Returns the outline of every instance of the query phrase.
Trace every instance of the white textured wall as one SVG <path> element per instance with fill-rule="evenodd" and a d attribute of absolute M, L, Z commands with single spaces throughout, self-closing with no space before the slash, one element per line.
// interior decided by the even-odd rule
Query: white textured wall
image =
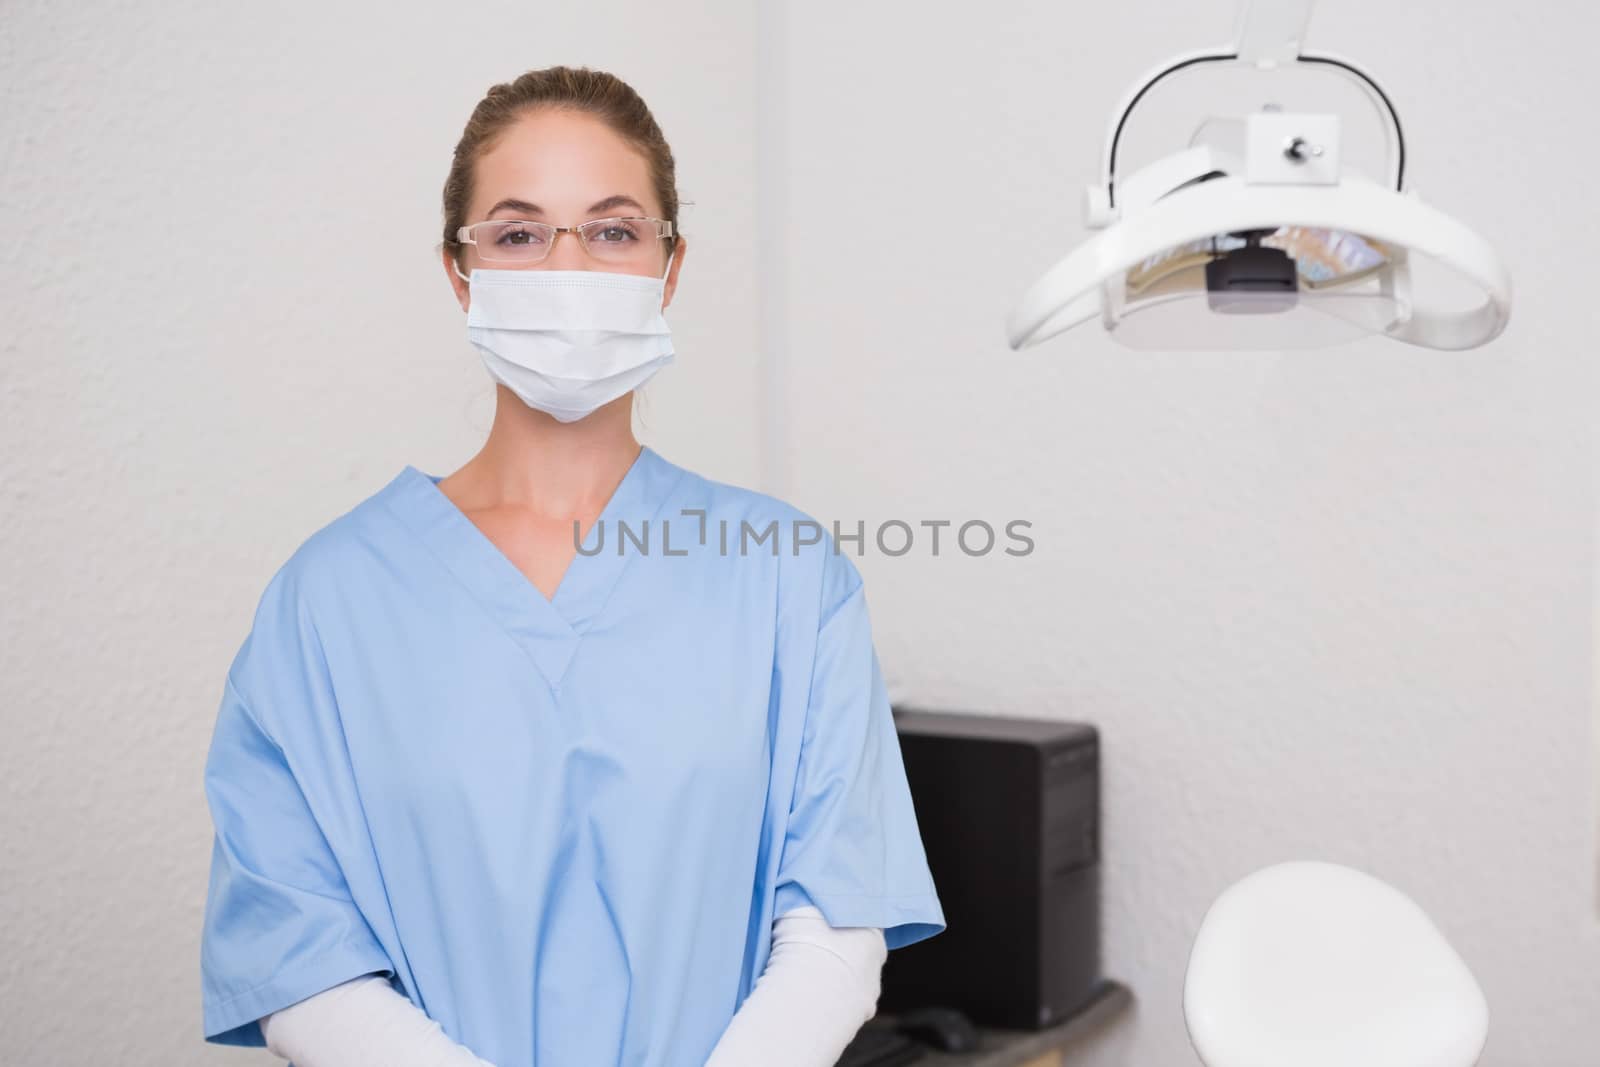
<path fill-rule="evenodd" d="M 1003 316 L 1028 283 L 1080 238 L 1078 188 L 1097 171 L 1106 121 L 1132 81 L 1169 55 L 1229 39 L 1232 2 L 876 4 L 815 0 L 791 7 L 779 30 L 786 69 L 776 122 L 785 133 L 782 396 L 786 409 L 785 492 L 826 519 L 1031 519 L 1038 550 L 1028 558 L 866 554 L 861 563 L 894 696 L 926 705 L 1092 720 L 1102 729 L 1105 769 L 1107 969 L 1136 989 L 1138 1010 L 1079 1062 L 1085 1067 L 1191 1064 L 1179 1003 L 1189 943 L 1209 901 L 1232 880 L 1270 862 L 1307 856 L 1354 864 L 1400 885 L 1429 910 L 1481 979 L 1492 1011 L 1488 1067 L 1591 1067 L 1600 1062 L 1600 927 L 1594 897 L 1592 658 L 1595 170 L 1596 10 L 1591 5 L 1345 0 L 1318 6 L 1308 45 L 1363 61 L 1392 93 L 1410 135 L 1415 186 L 1497 242 L 1517 278 L 1517 308 L 1504 339 L 1477 352 L 1435 353 L 1382 342 L 1287 355 L 1130 352 L 1091 330 L 1015 355 L 1003 344 Z"/>
<path fill-rule="evenodd" d="M 200 775 L 225 671 L 270 573 L 316 528 L 387 482 L 407 463 L 441 474 L 466 461 L 487 433 L 494 395 L 433 250 L 439 239 L 439 196 L 454 144 L 471 109 L 488 85 L 555 62 L 614 70 L 646 98 L 677 154 L 689 249 L 670 314 L 679 360 L 647 388 L 644 437 L 670 458 L 735 482 L 759 478 L 760 437 L 755 202 L 754 12 L 745 3 L 423 4 L 7 3 L 0 15 L 0 564 L 5 580 L 0 640 L 0 1063 L 35 1067 L 273 1062 L 273 1056 L 202 1046 L 197 949 L 211 839 Z"/>
<path fill-rule="evenodd" d="M 1226 38 L 1232 3 L 761 4 L 415 5 L 47 5 L 12 1 L 0 16 L 0 308 L 0 548 L 7 606 L 0 618 L 0 1062 L 31 1065 L 267 1063 L 265 1055 L 201 1046 L 196 946 L 210 838 L 199 775 L 222 678 L 266 577 L 309 532 L 411 464 L 442 473 L 468 457 L 486 431 L 492 394 L 434 258 L 440 182 L 465 115 L 487 84 L 557 61 L 613 68 L 645 94 L 678 154 L 691 250 L 671 312 L 680 360 L 649 387 L 647 438 L 678 461 L 732 481 L 765 482 L 824 519 L 1028 518 L 1039 546 L 1031 558 L 865 555 L 880 649 L 897 697 L 936 705 L 1090 719 L 1103 729 L 1106 769 L 1108 969 L 1134 986 L 1141 1003 L 1083 1062 L 1088 1067 L 1189 1064 L 1178 998 L 1189 939 L 1213 894 L 1257 865 L 1302 855 L 1350 862 L 1396 882 L 1431 910 L 1485 984 L 1493 1014 L 1488 1067 L 1592 1067 L 1600 1036 L 1590 700 L 1593 471 L 1590 439 L 1593 207 L 1591 7 L 1325 1 L 1310 41 L 1367 63 L 1393 92 L 1413 138 L 1412 174 L 1425 195 L 1483 229 L 1508 255 L 1519 286 L 1514 324 L 1491 349 L 1447 355 L 1375 343 L 1321 353 L 1183 356 L 1127 352 L 1090 333 L 1015 356 L 1001 341 L 1003 313 L 1032 277 L 1077 238 L 1076 187 L 1094 171 L 1107 114 L 1132 78 L 1168 54 Z"/>

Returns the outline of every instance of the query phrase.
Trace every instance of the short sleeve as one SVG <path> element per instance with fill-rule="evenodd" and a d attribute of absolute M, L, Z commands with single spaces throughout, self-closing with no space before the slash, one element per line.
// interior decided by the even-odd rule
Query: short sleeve
<path fill-rule="evenodd" d="M 821 614 L 794 795 L 776 881 L 776 916 L 805 905 L 816 906 L 832 926 L 880 927 L 891 950 L 938 934 L 946 926 L 918 829 L 886 688 L 872 641 L 864 589 L 848 560 L 836 555 L 830 562 L 850 592 Z"/>
<path fill-rule="evenodd" d="M 205 767 L 205 789 L 215 829 L 201 949 L 204 1039 L 220 1045 L 265 1046 L 258 1019 L 349 979 L 371 972 L 393 973 L 392 963 L 353 901 L 339 864 L 281 747 L 267 734 L 229 674 Z"/>

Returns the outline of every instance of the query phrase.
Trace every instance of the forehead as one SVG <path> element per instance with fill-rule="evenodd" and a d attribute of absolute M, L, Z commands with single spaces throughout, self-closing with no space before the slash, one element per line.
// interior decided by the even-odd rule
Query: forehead
<path fill-rule="evenodd" d="M 479 219 L 496 202 L 511 197 L 540 205 L 547 220 L 560 221 L 583 216 L 589 205 L 614 194 L 630 195 L 653 213 L 659 212 L 646 159 L 602 121 L 590 115 L 559 110 L 543 110 L 518 118 L 477 161 L 470 217 Z"/>

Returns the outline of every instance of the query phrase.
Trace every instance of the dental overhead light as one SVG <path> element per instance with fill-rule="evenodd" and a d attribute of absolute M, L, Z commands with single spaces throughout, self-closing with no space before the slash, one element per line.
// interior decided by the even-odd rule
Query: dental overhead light
<path fill-rule="evenodd" d="M 1010 347 L 1025 348 L 1096 318 L 1119 341 L 1138 349 L 1313 348 L 1375 333 L 1433 349 L 1466 349 L 1487 343 L 1503 330 L 1511 307 L 1510 273 L 1488 242 L 1463 224 L 1423 202 L 1404 185 L 1405 147 L 1398 114 L 1373 78 L 1345 59 L 1299 52 L 1313 0 L 1246 0 L 1234 47 L 1178 55 L 1137 83 L 1110 125 L 1100 182 L 1085 189 L 1085 225 L 1102 231 L 1072 251 L 1033 284 L 1007 319 Z M 1352 81 L 1374 102 L 1386 128 L 1388 173 L 1380 183 L 1341 161 L 1340 115 L 1281 109 L 1272 103 L 1246 115 L 1213 117 L 1202 123 L 1186 147 L 1124 176 L 1118 168 L 1125 128 L 1136 107 L 1158 81 L 1208 63 L 1274 75 L 1292 69 Z M 1465 307 L 1445 306 L 1429 286 L 1414 286 L 1413 261 L 1421 256 L 1470 284 L 1474 299 Z"/>

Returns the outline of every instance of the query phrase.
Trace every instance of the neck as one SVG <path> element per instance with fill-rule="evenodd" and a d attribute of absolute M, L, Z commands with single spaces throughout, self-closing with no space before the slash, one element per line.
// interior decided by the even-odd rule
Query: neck
<path fill-rule="evenodd" d="M 482 449 L 457 473 L 472 487 L 468 494 L 486 508 L 511 503 L 551 518 L 566 518 L 602 508 L 639 454 L 640 446 L 632 431 L 632 393 L 625 394 L 582 419 L 567 424 L 528 406 L 503 385 L 497 385 L 497 406 L 493 425 Z"/>

